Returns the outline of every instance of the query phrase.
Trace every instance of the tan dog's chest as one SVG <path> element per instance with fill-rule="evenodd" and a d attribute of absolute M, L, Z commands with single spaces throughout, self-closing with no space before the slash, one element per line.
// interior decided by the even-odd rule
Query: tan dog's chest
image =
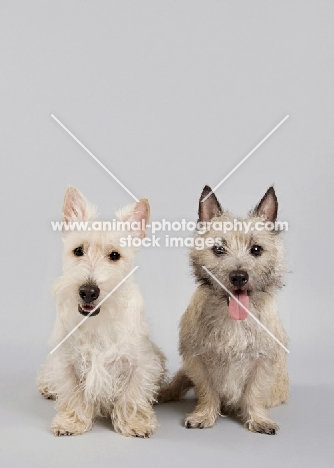
<path fill-rule="evenodd" d="M 226 310 L 222 310 L 220 316 L 214 320 L 215 326 L 211 326 L 212 321 L 203 319 L 209 314 L 200 314 L 201 319 L 193 328 L 194 333 L 190 342 L 181 322 L 181 331 L 180 350 L 185 359 L 194 358 L 200 362 L 206 375 L 218 392 L 222 400 L 228 405 L 235 406 L 240 400 L 247 384 L 251 379 L 257 367 L 265 362 L 274 362 L 276 350 L 268 339 L 268 335 L 249 317 L 244 321 L 233 321 L 228 315 Z"/>

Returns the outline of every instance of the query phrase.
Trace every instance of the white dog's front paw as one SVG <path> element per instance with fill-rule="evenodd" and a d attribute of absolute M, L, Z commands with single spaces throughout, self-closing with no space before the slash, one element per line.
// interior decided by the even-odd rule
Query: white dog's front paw
<path fill-rule="evenodd" d="M 125 436 L 130 437 L 148 438 L 155 433 L 156 429 L 156 423 L 149 423 L 145 421 L 133 419 L 131 423 L 121 424 L 123 425 L 114 424 L 114 427 L 117 432 Z"/>
<path fill-rule="evenodd" d="M 132 419 L 128 421 L 120 420 L 118 418 L 114 418 L 113 423 L 115 431 L 125 436 L 130 437 L 148 438 L 156 432 L 157 426 L 157 422 L 153 410 L 151 410 L 147 413 L 138 412 Z"/>
<path fill-rule="evenodd" d="M 66 430 L 60 427 L 54 427 L 53 430 L 54 435 L 57 436 L 69 436 L 73 435 L 73 433 Z"/>
<path fill-rule="evenodd" d="M 91 423 L 84 422 L 80 420 L 72 415 L 69 417 L 65 415 L 58 414 L 54 419 L 51 428 L 55 436 L 64 436 L 79 435 L 84 433 L 91 429 L 92 425 Z"/>

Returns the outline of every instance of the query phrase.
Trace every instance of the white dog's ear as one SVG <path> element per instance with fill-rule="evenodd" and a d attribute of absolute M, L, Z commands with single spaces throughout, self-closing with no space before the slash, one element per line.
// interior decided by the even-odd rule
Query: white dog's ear
<path fill-rule="evenodd" d="M 261 200 L 255 208 L 253 213 L 258 216 L 263 216 L 267 221 L 275 222 L 277 217 L 278 207 L 278 203 L 274 188 L 271 185 Z"/>
<path fill-rule="evenodd" d="M 150 214 L 150 207 L 149 203 L 147 199 L 140 199 L 137 203 L 127 206 L 121 209 L 116 212 L 116 217 L 121 221 L 130 223 L 131 230 L 136 237 L 144 238 L 146 234 L 146 226 L 148 222 Z"/>
<path fill-rule="evenodd" d="M 70 186 L 65 193 L 63 208 L 63 221 L 67 223 L 73 221 L 90 221 L 96 217 L 96 207 L 89 203 L 85 197 L 76 189 Z"/>

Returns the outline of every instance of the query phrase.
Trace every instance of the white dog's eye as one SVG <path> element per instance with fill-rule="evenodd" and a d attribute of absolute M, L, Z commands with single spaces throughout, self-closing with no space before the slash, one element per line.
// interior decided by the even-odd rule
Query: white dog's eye
<path fill-rule="evenodd" d="M 116 261 L 120 259 L 120 254 L 116 251 L 114 251 L 110 253 L 109 257 L 112 261 Z"/>
<path fill-rule="evenodd" d="M 79 256 L 77 257 L 82 256 L 84 255 L 83 247 L 81 246 L 76 248 L 73 251 L 74 255 Z"/>

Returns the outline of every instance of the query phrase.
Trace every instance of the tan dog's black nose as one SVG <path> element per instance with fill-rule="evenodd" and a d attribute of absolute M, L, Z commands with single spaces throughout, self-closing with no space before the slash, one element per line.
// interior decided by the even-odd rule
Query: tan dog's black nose
<path fill-rule="evenodd" d="M 79 295 L 81 298 L 85 303 L 90 303 L 97 299 L 99 297 L 100 291 L 97 285 L 95 285 L 91 283 L 87 283 L 82 285 L 81 285 L 79 289 Z"/>
<path fill-rule="evenodd" d="M 242 270 L 235 270 L 230 273 L 229 276 L 230 281 L 234 287 L 240 289 L 248 282 L 249 276 L 247 272 Z"/>

